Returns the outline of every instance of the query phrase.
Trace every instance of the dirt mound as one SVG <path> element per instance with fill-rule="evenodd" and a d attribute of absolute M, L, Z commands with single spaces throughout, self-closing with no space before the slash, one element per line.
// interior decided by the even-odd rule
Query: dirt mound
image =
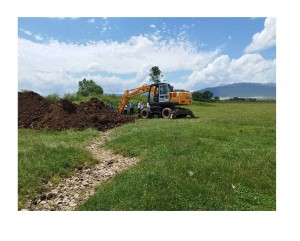
<path fill-rule="evenodd" d="M 24 128 L 33 128 L 33 127 L 43 116 L 47 111 L 49 107 L 50 103 L 50 102 L 38 94 L 34 92 L 18 92 L 18 126 Z"/>
<path fill-rule="evenodd" d="M 119 114 L 118 112 L 110 110 L 104 103 L 96 98 L 92 98 L 90 101 L 76 105 L 67 100 L 62 100 L 52 103 L 47 100 L 43 97 L 33 92 L 19 92 L 18 95 L 19 98 L 18 103 L 19 107 L 18 112 L 19 113 L 18 124 L 19 128 L 43 129 L 54 130 L 62 130 L 72 128 L 77 130 L 81 130 L 88 127 L 103 131 L 130 122 L 134 122 L 133 118 Z"/>

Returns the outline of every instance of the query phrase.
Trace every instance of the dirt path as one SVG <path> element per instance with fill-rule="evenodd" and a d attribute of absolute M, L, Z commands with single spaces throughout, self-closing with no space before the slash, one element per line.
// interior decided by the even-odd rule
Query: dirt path
<path fill-rule="evenodd" d="M 77 205 L 82 203 L 95 193 L 97 187 L 100 183 L 108 181 L 117 174 L 138 162 L 138 158 L 129 158 L 116 154 L 109 150 L 105 150 L 102 146 L 109 139 L 110 131 L 102 132 L 100 137 L 97 138 L 86 148 L 101 162 L 86 169 L 76 170 L 76 175 L 62 179 L 59 185 L 55 187 L 51 186 L 47 186 L 47 189 L 51 191 L 39 197 L 28 204 L 28 210 L 52 210 L 50 211 L 59 210 L 73 210 Z"/>

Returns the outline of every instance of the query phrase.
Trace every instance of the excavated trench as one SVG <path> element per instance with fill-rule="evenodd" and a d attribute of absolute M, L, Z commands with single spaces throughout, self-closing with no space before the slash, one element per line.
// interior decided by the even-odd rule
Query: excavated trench
<path fill-rule="evenodd" d="M 47 184 L 46 187 L 49 191 L 45 194 L 41 195 L 34 200 L 30 201 L 28 204 L 27 210 L 36 211 L 70 211 L 75 209 L 77 205 L 82 203 L 95 193 L 98 186 L 102 183 L 111 180 L 114 176 L 140 161 L 136 158 L 131 158 L 116 154 L 109 150 L 103 149 L 103 144 L 109 139 L 110 131 L 101 133 L 100 137 L 94 139 L 92 143 L 87 148 L 100 163 L 85 169 L 80 170 L 76 170 L 75 175 L 67 178 L 63 178 L 58 186 L 52 186 L 52 184 Z"/>

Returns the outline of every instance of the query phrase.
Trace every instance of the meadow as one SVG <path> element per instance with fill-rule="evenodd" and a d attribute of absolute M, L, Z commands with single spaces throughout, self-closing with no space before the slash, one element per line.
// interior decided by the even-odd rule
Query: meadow
<path fill-rule="evenodd" d="M 116 176 L 109 182 L 100 185 L 96 193 L 76 209 L 79 210 L 206 210 L 276 210 L 276 102 L 257 102 L 233 103 L 229 102 L 207 103 L 194 102 L 190 108 L 197 118 L 174 119 L 139 119 L 134 123 L 124 125 L 113 130 L 111 134 L 111 139 L 105 147 L 127 156 L 137 156 L 141 160 L 137 165 Z M 98 134 L 95 130 L 54 132 L 19 130 L 19 206 L 31 197 L 44 191 L 42 183 L 52 179 L 59 184 L 59 177 L 71 175 L 74 168 L 83 165 L 92 165 L 95 161 L 84 148 Z M 42 184 L 32 190 L 33 183 L 40 179 Z"/>
<path fill-rule="evenodd" d="M 99 135 L 99 132 L 94 130 L 88 129 L 84 131 L 65 130 L 60 132 L 52 131 L 42 131 L 23 129 L 19 129 L 18 132 L 18 208 L 21 209 L 26 208 L 26 204 L 30 199 L 34 199 L 40 194 L 47 191 L 44 185 L 50 182 L 55 185 L 59 184 L 61 178 L 74 174 L 76 168 L 88 166 L 97 163 L 97 160 L 93 158 L 91 154 L 84 147 L 95 137 Z"/>

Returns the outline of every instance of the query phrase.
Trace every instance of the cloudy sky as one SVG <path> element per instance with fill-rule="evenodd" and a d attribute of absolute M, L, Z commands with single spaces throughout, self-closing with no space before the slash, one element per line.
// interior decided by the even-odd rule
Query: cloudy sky
<path fill-rule="evenodd" d="M 74 92 L 78 90 L 78 82 L 84 78 L 91 79 L 103 87 L 105 93 L 121 93 L 125 90 L 149 83 L 149 69 L 153 66 L 159 66 L 164 75 L 166 82 L 171 83 L 176 89 L 198 90 L 206 87 L 239 82 L 272 83 L 276 82 L 276 23 L 275 18 L 98 18 L 18 18 L 18 90 L 29 89 L 44 95 L 55 93 L 62 95 L 67 92 Z"/>

